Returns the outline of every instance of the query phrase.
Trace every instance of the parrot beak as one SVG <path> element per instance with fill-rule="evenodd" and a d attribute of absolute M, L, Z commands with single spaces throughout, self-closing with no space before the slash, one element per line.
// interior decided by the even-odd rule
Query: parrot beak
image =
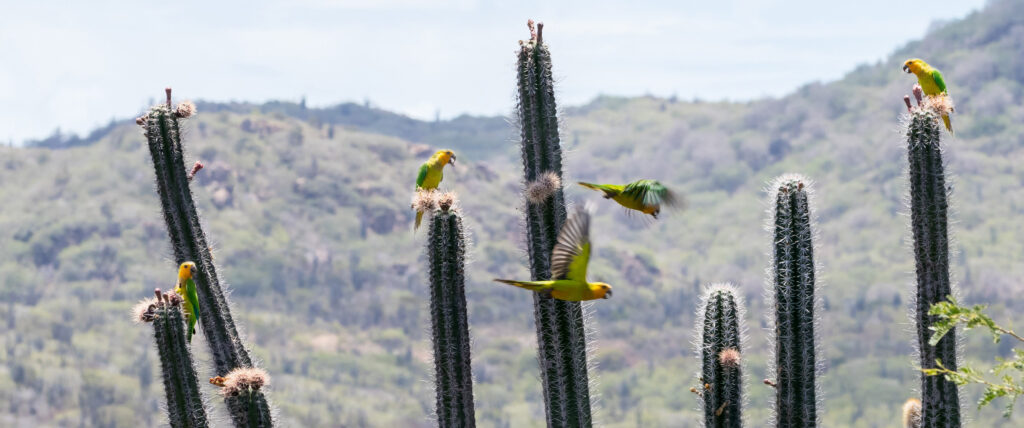
<path fill-rule="evenodd" d="M 904 72 L 909 74 L 910 72 L 909 68 L 906 64 L 904 65 L 903 65 L 902 69 Z"/>
<path fill-rule="evenodd" d="M 611 298 L 613 294 L 612 290 L 608 290 L 604 296 L 603 299 L 607 299 Z"/>
<path fill-rule="evenodd" d="M 454 165 L 456 160 L 456 156 L 453 154 L 450 159 L 449 163 L 453 165 Z"/>

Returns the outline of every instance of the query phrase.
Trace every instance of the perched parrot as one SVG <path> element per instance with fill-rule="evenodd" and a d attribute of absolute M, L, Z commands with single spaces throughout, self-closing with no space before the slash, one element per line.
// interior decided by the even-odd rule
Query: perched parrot
<path fill-rule="evenodd" d="M 419 168 L 416 184 L 416 189 L 431 190 L 437 189 L 443 177 L 443 167 L 449 163 L 453 165 L 456 159 L 455 154 L 450 150 L 439 150 Z M 414 228 L 415 231 L 420 226 L 423 214 L 423 211 L 417 211 Z"/>
<path fill-rule="evenodd" d="M 184 262 L 179 267 L 177 283 L 174 291 L 182 297 L 184 302 L 183 306 L 186 314 L 186 320 L 188 324 L 187 334 L 187 338 L 190 342 L 193 334 L 195 334 L 195 326 L 199 317 L 200 309 L 197 292 L 196 285 L 193 279 L 193 275 L 196 270 L 196 265 L 192 262 Z"/>
<path fill-rule="evenodd" d="M 596 282 L 592 283 L 587 281 L 586 276 L 591 250 L 589 235 L 590 215 L 585 209 L 580 208 L 566 222 L 559 233 L 558 238 L 551 255 L 551 276 L 554 280 L 538 281 L 520 281 L 497 279 L 495 281 L 542 293 L 561 300 L 574 301 L 605 299 L 612 297 L 612 287 L 606 283 Z"/>
<path fill-rule="evenodd" d="M 932 97 L 943 95 L 948 95 L 947 88 L 941 72 L 928 64 L 923 60 L 914 58 L 906 61 L 903 66 L 903 72 L 915 74 L 922 89 L 925 95 Z M 943 114 L 942 118 L 947 130 L 952 133 L 951 121 L 948 114 Z"/>
<path fill-rule="evenodd" d="M 603 192 L 606 199 L 612 199 L 624 207 L 650 215 L 656 219 L 661 210 L 662 205 L 673 207 L 680 203 L 672 192 L 657 180 L 641 179 L 625 185 L 603 184 L 595 184 L 583 182 L 577 183 L 585 187 Z"/>

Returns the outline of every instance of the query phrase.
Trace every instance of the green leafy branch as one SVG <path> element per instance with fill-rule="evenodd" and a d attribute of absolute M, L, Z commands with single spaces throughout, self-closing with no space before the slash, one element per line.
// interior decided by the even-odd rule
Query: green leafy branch
<path fill-rule="evenodd" d="M 1014 349 L 1014 357 L 1010 359 L 996 358 L 998 364 L 988 372 L 998 378 L 997 381 L 986 380 L 980 371 L 966 365 L 957 370 L 949 370 L 937 359 L 935 368 L 921 369 L 925 374 L 931 376 L 942 375 L 949 381 L 959 386 L 970 384 L 979 384 L 985 386 L 985 391 L 978 403 L 979 409 L 989 404 L 996 398 L 1006 397 L 1010 400 L 1003 413 L 1004 418 L 1012 415 L 1014 405 L 1018 397 L 1024 396 L 1024 350 Z M 965 330 L 981 327 L 986 328 L 992 336 L 994 343 L 999 343 L 1003 336 L 1009 336 L 1023 343 L 1024 339 L 1010 329 L 1000 326 L 984 313 L 985 305 L 975 305 L 971 307 L 960 306 L 951 295 L 948 300 L 934 304 L 929 310 L 929 315 L 938 316 L 937 320 L 928 328 L 934 332 L 928 344 L 934 347 L 941 338 L 959 324 L 963 324 Z M 1017 378 L 1013 378 L 1015 371 Z"/>

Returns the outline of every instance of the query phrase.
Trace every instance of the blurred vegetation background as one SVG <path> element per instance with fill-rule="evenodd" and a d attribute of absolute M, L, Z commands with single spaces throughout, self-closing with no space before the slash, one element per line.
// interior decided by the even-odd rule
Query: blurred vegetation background
<path fill-rule="evenodd" d="M 748 424 L 760 427 L 769 414 L 770 391 L 762 383 L 768 350 L 763 288 L 770 247 L 764 185 L 778 174 L 797 171 L 816 179 L 817 259 L 823 281 L 822 341 L 825 426 L 890 427 L 898 424 L 900 407 L 920 383 L 911 358 L 912 327 L 906 315 L 913 274 L 906 205 L 905 152 L 899 119 L 914 79 L 899 70 L 905 57 L 923 57 L 944 72 L 957 108 L 947 152 L 955 211 L 953 272 L 966 304 L 991 303 L 989 315 L 1010 327 L 1024 323 L 1024 263 L 1024 103 L 1024 2 L 994 0 L 984 10 L 936 28 L 922 40 L 898 49 L 888 60 L 856 68 L 839 82 L 808 84 L 785 98 L 733 103 L 651 97 L 601 97 L 584 106 L 564 108 L 562 133 L 567 180 L 621 182 L 640 177 L 656 178 L 686 194 L 691 207 L 651 223 L 602 202 L 592 230 L 596 248 L 591 277 L 616 285 L 615 298 L 593 305 L 600 421 L 610 427 L 698 425 L 697 399 L 687 389 L 695 385 L 694 314 L 701 287 L 712 282 L 735 282 L 748 302 Z M 255 355 L 273 376 L 272 398 L 287 426 L 431 426 L 432 395 L 423 235 L 413 236 L 409 204 L 417 166 L 437 147 L 452 148 L 460 159 L 441 187 L 458 192 L 473 241 L 466 289 L 472 330 L 478 419 L 482 426 L 538 427 L 543 421 L 531 299 L 527 293 L 490 282 L 490 278 L 526 276 L 521 217 L 521 177 L 516 130 L 500 117 L 466 117 L 427 123 L 355 103 L 315 110 L 296 103 L 274 102 L 260 105 L 200 103 L 198 116 L 188 121 L 185 142 L 192 158 L 207 164 L 192 184 L 223 276 L 232 291 L 235 314 Z M 145 141 L 136 125 L 121 120 L 82 138 L 57 134 L 24 147 L 0 147 L 0 395 L 0 426 L 147 426 L 165 423 L 151 330 L 132 324 L 127 311 L 137 300 L 173 284 L 174 273 Z M 995 346 L 985 334 L 965 334 L 963 357 L 981 367 L 1010 352 L 1011 340 Z M 1022 426 L 1024 415 L 1003 420 L 997 408 L 973 409 L 981 390 L 967 387 L 962 399 L 974 426 Z M 566 196 L 577 203 L 598 199 L 598 194 L 570 186 Z M 196 346 L 199 363 L 209 368 L 205 346 Z"/>

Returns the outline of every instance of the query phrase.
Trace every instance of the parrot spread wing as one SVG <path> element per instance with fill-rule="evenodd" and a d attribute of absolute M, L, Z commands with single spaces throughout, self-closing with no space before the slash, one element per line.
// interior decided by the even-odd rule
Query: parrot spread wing
<path fill-rule="evenodd" d="M 427 164 L 423 164 L 419 170 L 417 179 L 416 183 L 416 187 L 419 188 L 423 186 L 423 184 L 427 177 L 429 169 L 429 167 Z"/>
<path fill-rule="evenodd" d="M 557 242 L 553 249 L 551 259 L 551 274 L 553 279 L 568 279 L 586 282 L 586 273 L 591 251 L 591 244 L 589 238 L 590 215 L 584 208 L 578 208 L 575 214 L 565 222 L 558 236 Z"/>
<path fill-rule="evenodd" d="M 658 206 L 665 205 L 670 207 L 676 206 L 679 202 L 674 193 L 658 181 L 645 179 L 636 181 L 626 185 L 622 195 L 642 204 L 644 206 Z"/>
<path fill-rule="evenodd" d="M 942 73 L 936 69 L 931 72 L 931 76 L 941 93 L 947 93 L 947 88 L 943 78 Z"/>

